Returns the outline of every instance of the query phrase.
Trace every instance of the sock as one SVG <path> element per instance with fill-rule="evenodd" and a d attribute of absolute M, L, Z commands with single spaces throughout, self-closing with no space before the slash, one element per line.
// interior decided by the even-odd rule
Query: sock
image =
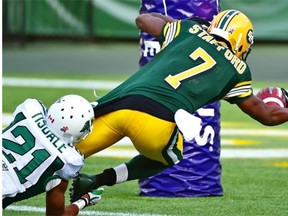
<path fill-rule="evenodd" d="M 113 168 L 105 169 L 101 174 L 95 175 L 95 183 L 93 187 L 95 189 L 96 189 L 103 185 L 112 186 L 116 184 L 131 180 L 146 178 L 157 174 L 169 167 L 160 162 L 153 160 L 147 158 L 142 155 L 138 155 L 131 160 L 127 163 L 119 165 L 119 166 Z"/>
<path fill-rule="evenodd" d="M 97 188 L 104 185 L 111 186 L 112 186 L 115 184 L 121 183 L 127 181 L 128 177 L 128 170 L 125 163 L 120 165 L 114 168 L 110 168 L 103 171 L 103 173 L 96 175 L 94 179 L 95 179 L 95 183 L 93 187 L 93 188 Z"/>
<path fill-rule="evenodd" d="M 147 158 L 142 155 L 138 155 L 131 159 L 126 165 L 128 170 L 128 179 L 126 180 L 133 180 L 137 179 L 146 178 L 155 175 L 169 167 L 165 165 L 160 162 Z"/>
<path fill-rule="evenodd" d="M 114 167 L 114 169 L 116 173 L 116 184 L 121 183 L 127 181 L 128 177 L 128 170 L 126 164 L 122 164 L 116 167 Z"/>
<path fill-rule="evenodd" d="M 112 185 L 116 184 L 116 173 L 114 169 L 112 168 L 108 168 L 110 169 L 106 169 L 100 174 L 95 175 L 95 183 L 93 187 L 95 189 L 99 188 L 101 186 L 105 185 L 110 186 L 114 186 Z"/>

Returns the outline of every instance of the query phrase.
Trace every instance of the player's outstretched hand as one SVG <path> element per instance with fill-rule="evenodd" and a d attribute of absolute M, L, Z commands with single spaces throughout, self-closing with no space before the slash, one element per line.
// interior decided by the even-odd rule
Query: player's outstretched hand
<path fill-rule="evenodd" d="M 87 193 L 92 191 L 94 183 L 95 183 L 95 176 L 91 176 L 84 173 L 79 173 L 74 179 L 72 184 L 72 188 L 69 189 L 70 201 L 72 203 L 79 199 L 82 195 L 87 194 Z"/>
<path fill-rule="evenodd" d="M 88 206 L 97 204 L 98 203 L 99 203 L 102 197 L 102 194 L 104 190 L 104 188 L 100 188 L 93 190 L 90 192 L 88 192 L 89 198 L 89 202 Z"/>

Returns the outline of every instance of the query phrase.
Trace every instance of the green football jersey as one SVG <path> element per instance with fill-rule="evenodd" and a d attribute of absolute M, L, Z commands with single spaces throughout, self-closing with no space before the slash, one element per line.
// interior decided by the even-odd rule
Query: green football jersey
<path fill-rule="evenodd" d="M 247 64 L 236 56 L 228 49 L 218 44 L 215 39 L 204 30 L 200 25 L 195 22 L 186 20 L 166 24 L 159 39 L 162 49 L 152 60 L 124 82 L 109 93 L 98 100 L 100 105 L 113 100 L 125 97 L 129 95 L 141 95 L 149 98 L 165 106 L 173 112 L 181 108 L 186 110 L 191 113 L 207 104 L 221 99 L 225 99 L 231 103 L 237 103 L 243 101 L 252 94 L 250 69 Z"/>

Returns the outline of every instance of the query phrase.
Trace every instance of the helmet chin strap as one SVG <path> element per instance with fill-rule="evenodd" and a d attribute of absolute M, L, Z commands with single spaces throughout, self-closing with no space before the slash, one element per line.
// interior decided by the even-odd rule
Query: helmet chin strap
<path fill-rule="evenodd" d="M 240 33 L 237 41 L 235 46 L 235 50 L 234 50 L 236 54 L 239 50 L 240 46 L 239 47 L 242 37 L 242 35 L 244 34 Z"/>

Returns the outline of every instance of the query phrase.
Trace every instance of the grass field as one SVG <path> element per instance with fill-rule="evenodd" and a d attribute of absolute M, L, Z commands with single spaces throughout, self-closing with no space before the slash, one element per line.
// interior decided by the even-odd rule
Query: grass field
<path fill-rule="evenodd" d="M 188 198 L 162 198 L 138 197 L 139 189 L 136 181 L 129 182 L 111 187 L 105 187 L 103 198 L 100 204 L 85 209 L 81 214 L 90 215 L 134 215 L 138 216 L 151 215 L 174 215 L 178 216 L 191 215 L 268 215 L 287 215 L 288 211 L 288 186 L 287 182 L 288 176 L 288 156 L 277 158 L 279 157 L 250 158 L 235 158 L 223 157 L 221 160 L 223 168 L 222 180 L 224 191 L 224 197 Z M 237 107 L 224 102 L 221 106 L 222 120 L 221 124 L 222 130 L 233 129 L 236 131 L 247 130 L 253 131 L 248 135 L 222 135 L 222 139 L 223 143 L 233 140 L 238 140 L 234 143 L 245 143 L 245 145 L 236 144 L 232 145 L 222 145 L 222 151 L 231 150 L 246 150 L 250 151 L 267 149 L 284 151 L 288 152 L 288 124 L 270 128 L 262 126 L 240 112 Z M 84 96 L 90 100 L 94 100 L 93 89 L 61 88 L 18 87 L 3 85 L 3 113 L 11 113 L 18 104 L 28 97 L 36 98 L 42 100 L 47 107 L 60 96 L 71 93 L 76 93 Z M 29 216 L 44 215 L 45 199 L 45 193 L 36 197 L 15 204 L 2 212 L 4 216 L 20 216 L 24 215 Z M 120 164 L 129 159 L 118 157 L 90 157 L 85 161 L 85 165 L 82 170 L 89 173 L 96 173 L 108 167 Z M 9 73 L 9 76 L 5 74 L 3 84 L 6 77 L 11 77 L 40 78 L 34 75 L 23 75 L 15 73 Z M 40 76 L 49 79 L 63 79 L 62 75 L 52 74 Z M 268 82 L 271 85 L 288 87 L 286 81 L 281 82 Z M 102 77 L 96 77 L 91 75 L 85 77 L 85 80 L 109 79 Z M 255 88 L 260 88 L 269 84 L 267 82 L 255 83 Z M 83 80 L 83 77 L 78 75 L 71 75 L 68 79 Z M 106 90 L 97 89 L 97 94 L 101 96 L 105 94 Z M 282 135 L 267 135 L 268 131 L 272 134 L 280 131 Z M 123 77 L 114 77 L 115 81 L 121 81 Z M 132 149 L 130 145 L 122 147 Z M 67 204 L 68 202 L 68 192 L 67 194 Z M 256 131 L 261 133 L 252 133 Z"/>

